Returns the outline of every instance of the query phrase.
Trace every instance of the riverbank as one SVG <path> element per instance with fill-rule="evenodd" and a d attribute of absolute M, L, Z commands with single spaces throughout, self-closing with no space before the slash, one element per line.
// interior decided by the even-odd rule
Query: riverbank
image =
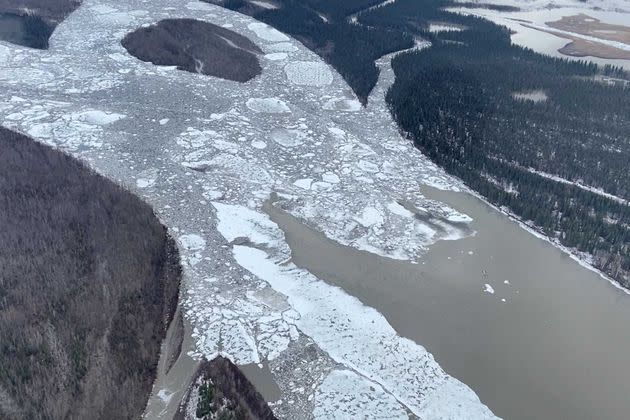
<path fill-rule="evenodd" d="M 569 248 L 563 245 L 556 239 L 548 236 L 538 227 L 530 222 L 525 221 L 506 207 L 498 207 L 470 188 L 464 187 L 462 190 L 483 202 L 488 206 L 492 208 L 497 212 L 502 214 L 514 222 L 518 224 L 521 228 L 537 238 L 543 240 L 564 253 L 581 266 L 597 274 L 599 277 L 608 282 L 613 286 L 627 294 L 630 294 L 630 289 L 608 275 L 596 267 L 591 262 L 591 256 L 587 253 L 582 253 L 575 249 Z"/>

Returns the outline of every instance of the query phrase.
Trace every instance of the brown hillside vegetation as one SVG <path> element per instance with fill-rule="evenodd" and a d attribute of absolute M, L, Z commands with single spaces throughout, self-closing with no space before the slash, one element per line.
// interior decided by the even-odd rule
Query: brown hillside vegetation
<path fill-rule="evenodd" d="M 210 420 L 215 419 L 224 420 L 277 420 L 262 396 L 254 387 L 239 369 L 228 359 L 220 356 L 210 361 L 203 361 L 200 365 L 174 419 L 175 420 Z"/>
<path fill-rule="evenodd" d="M 153 384 L 161 343 L 177 303 L 180 272 L 176 247 L 148 205 L 127 191 L 91 171 L 76 160 L 19 134 L 0 128 L 0 419 L 115 419 L 140 418 Z"/>
<path fill-rule="evenodd" d="M 132 55 L 143 61 L 158 65 L 177 66 L 178 69 L 217 77 L 245 83 L 261 73 L 261 68 L 256 54 L 263 53 L 254 43 L 247 38 L 227 29 L 206 22 L 190 19 L 165 19 L 152 26 L 141 28 L 129 34 L 123 39 L 122 44 L 128 51 Z"/>

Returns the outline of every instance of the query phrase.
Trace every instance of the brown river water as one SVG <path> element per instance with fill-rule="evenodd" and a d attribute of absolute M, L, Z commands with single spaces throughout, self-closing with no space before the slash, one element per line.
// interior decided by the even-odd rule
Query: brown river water
<path fill-rule="evenodd" d="M 630 350 L 630 296 L 615 287 L 596 273 L 581 266 L 560 250 L 524 230 L 516 223 L 478 199 L 466 193 L 445 192 L 426 187 L 423 193 L 473 217 L 472 228 L 478 233 L 465 239 L 435 243 L 416 263 L 392 260 L 344 246 L 328 239 L 278 208 L 268 204 L 266 210 L 283 231 L 292 250 L 294 263 L 359 298 L 363 303 L 380 311 L 401 336 L 408 337 L 427 348 L 445 370 L 471 387 L 496 415 L 508 419 L 630 419 L 630 365 L 627 361 Z M 486 283 L 495 293 L 486 292 Z"/>

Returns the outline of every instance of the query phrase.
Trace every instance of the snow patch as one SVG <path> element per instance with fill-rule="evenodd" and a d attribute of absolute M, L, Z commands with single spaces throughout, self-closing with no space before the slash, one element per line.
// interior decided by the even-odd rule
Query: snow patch
<path fill-rule="evenodd" d="M 444 24 L 432 23 L 430 24 L 429 25 L 429 32 L 435 33 L 447 31 L 454 31 L 458 32 L 462 30 L 462 28 L 455 26 Z"/>

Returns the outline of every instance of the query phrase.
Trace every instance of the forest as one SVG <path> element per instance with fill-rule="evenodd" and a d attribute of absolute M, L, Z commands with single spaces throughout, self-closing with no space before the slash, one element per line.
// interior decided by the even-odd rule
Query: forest
<path fill-rule="evenodd" d="M 143 61 L 165 66 L 176 66 L 180 70 L 214 76 L 240 82 L 245 82 L 260 74 L 261 70 L 257 55 L 262 53 L 258 46 L 247 38 L 227 29 L 210 23 L 192 19 L 164 19 L 153 25 L 139 28 L 128 34 L 122 39 L 121 44 L 130 54 Z"/>
<path fill-rule="evenodd" d="M 448 6 L 479 7 L 479 3 L 455 3 L 448 0 L 399 0 L 379 6 L 380 0 L 355 0 L 344 2 L 328 0 L 273 0 L 278 9 L 261 8 L 243 0 L 227 0 L 221 5 L 253 16 L 295 37 L 335 67 L 365 105 L 379 73 L 373 61 L 386 53 L 409 48 L 417 38 L 431 41 L 431 48 L 401 53 L 391 62 L 397 78 L 387 94 L 388 105 L 401 130 L 420 150 L 494 204 L 505 209 L 565 246 L 590 255 L 594 265 L 624 285 L 630 286 L 630 175 L 627 163 L 630 157 L 630 90 L 627 83 L 603 83 L 601 78 L 628 80 L 630 76 L 620 68 L 610 66 L 600 67 L 588 61 L 572 61 L 544 56 L 511 43 L 509 30 L 481 18 L 444 11 Z M 449 24 L 465 30 L 433 33 L 428 30 L 431 22 Z M 482 7 L 504 10 L 501 6 L 482 4 Z"/>
<path fill-rule="evenodd" d="M 218 356 L 211 361 L 202 360 L 195 373 L 176 413 L 172 420 L 184 420 L 193 418 L 205 420 L 277 420 L 269 406 L 261 395 L 235 364 L 223 356 Z"/>
<path fill-rule="evenodd" d="M 143 412 L 155 378 L 161 343 L 176 307 L 181 273 L 176 245 L 147 204 L 112 182 L 96 174 L 76 160 L 20 134 L 0 127 L 0 419 L 138 419 Z"/>

